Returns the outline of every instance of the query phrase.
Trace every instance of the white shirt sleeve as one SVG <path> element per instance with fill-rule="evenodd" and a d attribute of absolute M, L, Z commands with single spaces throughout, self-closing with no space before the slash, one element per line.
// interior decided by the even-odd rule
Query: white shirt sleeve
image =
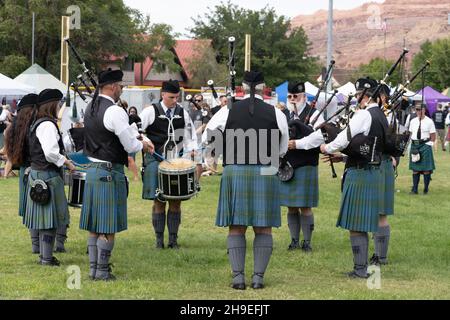
<path fill-rule="evenodd" d="M 429 124 L 429 133 L 431 134 L 436 133 L 436 130 L 434 122 L 430 119 Z"/>
<path fill-rule="evenodd" d="M 187 110 L 183 109 L 184 111 L 184 119 L 185 125 L 184 130 L 183 147 L 186 153 L 187 152 L 194 150 L 201 152 L 201 150 L 196 150 L 198 149 L 197 138 L 197 134 L 193 123 L 191 118 L 188 113 Z"/>
<path fill-rule="evenodd" d="M 445 122 L 446 125 L 450 126 L 450 111 L 447 115 Z"/>
<path fill-rule="evenodd" d="M 281 158 L 283 156 L 287 153 L 288 149 L 289 135 L 289 130 L 287 121 L 286 117 L 282 111 L 277 108 L 275 108 L 275 109 L 277 124 L 281 134 L 280 144 L 280 148 L 279 152 Z"/>
<path fill-rule="evenodd" d="M 124 109 L 116 105 L 115 105 L 108 108 L 105 113 L 103 121 L 105 128 L 110 131 L 114 133 L 118 137 L 126 152 L 130 153 L 134 153 L 138 152 L 142 150 L 143 146 L 142 142 L 138 140 L 132 128 L 129 124 L 129 118 L 127 114 Z"/>
<path fill-rule="evenodd" d="M 10 112 L 9 111 L 5 109 L 5 110 L 2 111 L 0 115 L 0 122 L 2 122 L 6 121 L 7 118 Z M 1 110 L 1 105 L 0 108 Z"/>
<path fill-rule="evenodd" d="M 66 134 L 63 138 L 64 150 L 65 148 L 66 153 L 74 152 L 74 150 L 72 142 L 70 137 L 69 134 Z"/>
<path fill-rule="evenodd" d="M 229 108 L 225 107 L 219 110 L 211 119 L 208 123 L 202 135 L 202 143 L 207 145 L 208 141 L 208 131 L 210 131 L 219 130 L 223 132 L 225 128 L 229 113 Z"/>
<path fill-rule="evenodd" d="M 139 116 L 141 118 L 142 128 L 144 131 L 155 121 L 155 111 L 153 106 L 151 106 L 144 109 Z"/>
<path fill-rule="evenodd" d="M 46 159 L 48 162 L 54 164 L 58 167 L 62 167 L 67 158 L 61 154 L 60 155 L 60 151 L 58 142 L 60 138 L 59 132 L 56 127 L 53 123 L 49 121 L 45 121 L 39 125 L 36 129 L 36 136 L 40 143 Z"/>
<path fill-rule="evenodd" d="M 296 145 L 296 149 L 310 150 L 315 148 L 320 147 L 320 145 L 325 143 L 321 130 L 316 130 L 318 131 L 315 131 L 309 135 L 301 139 L 295 140 Z"/>
<path fill-rule="evenodd" d="M 372 119 L 370 113 L 366 110 L 358 110 L 351 119 L 349 123 L 351 134 L 352 138 L 358 134 L 362 133 L 368 135 L 371 125 Z M 348 146 L 350 142 L 347 138 L 347 129 L 341 131 L 334 141 L 326 145 L 326 153 L 333 153 L 338 151 L 342 151 L 344 149 Z"/>

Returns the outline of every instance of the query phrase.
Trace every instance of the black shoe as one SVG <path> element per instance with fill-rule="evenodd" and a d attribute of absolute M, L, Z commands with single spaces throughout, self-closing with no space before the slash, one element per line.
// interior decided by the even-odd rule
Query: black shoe
<path fill-rule="evenodd" d="M 168 248 L 175 249 L 179 249 L 180 247 L 177 242 L 178 241 L 174 241 L 174 242 L 169 243 Z"/>
<path fill-rule="evenodd" d="M 95 277 L 94 281 L 115 281 L 116 279 L 116 277 L 111 273 L 109 272 L 103 276 Z"/>
<path fill-rule="evenodd" d="M 293 239 L 292 239 L 291 243 L 288 248 L 288 250 L 291 250 L 300 249 L 300 247 L 299 240 Z"/>
<path fill-rule="evenodd" d="M 264 284 L 262 283 L 252 283 L 251 286 L 253 289 L 262 289 L 264 288 Z"/>
<path fill-rule="evenodd" d="M 233 284 L 230 286 L 234 289 L 239 290 L 246 290 L 246 284 L 244 283 L 235 283 L 237 284 Z"/>
<path fill-rule="evenodd" d="M 424 189 L 423 193 L 424 195 L 428 194 L 429 190 L 428 189 Z"/>
<path fill-rule="evenodd" d="M 378 265 L 378 266 L 380 265 L 380 261 L 378 256 L 376 254 L 372 254 L 374 255 L 370 258 L 369 263 L 371 265 Z"/>
<path fill-rule="evenodd" d="M 418 191 L 413 189 L 412 189 L 409 194 L 412 194 L 417 195 L 418 193 Z"/>
<path fill-rule="evenodd" d="M 366 275 L 364 276 L 362 276 L 357 273 L 354 270 L 346 274 L 349 278 L 354 279 L 365 279 L 369 278 L 370 275 L 366 273 Z"/>
<path fill-rule="evenodd" d="M 59 247 L 55 248 L 54 252 L 57 253 L 66 253 L 66 249 L 64 248 L 57 248 Z"/>
<path fill-rule="evenodd" d="M 60 262 L 59 261 L 56 257 L 51 257 L 53 258 L 49 261 L 44 261 L 40 255 L 40 259 L 38 263 L 39 264 L 45 266 L 60 266 Z"/>
<path fill-rule="evenodd" d="M 302 245 L 301 248 L 304 252 L 308 252 L 308 253 L 312 252 L 312 248 L 309 241 L 302 241 Z"/>
<path fill-rule="evenodd" d="M 155 248 L 156 247 L 158 249 L 164 249 L 164 245 L 163 241 L 157 241 L 156 244 Z"/>

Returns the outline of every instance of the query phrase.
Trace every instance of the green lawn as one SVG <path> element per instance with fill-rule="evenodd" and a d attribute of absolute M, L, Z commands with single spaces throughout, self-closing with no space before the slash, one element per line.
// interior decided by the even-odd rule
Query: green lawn
<path fill-rule="evenodd" d="M 71 224 L 67 245 L 68 253 L 56 255 L 62 263 L 60 268 L 42 267 L 36 264 L 37 256 L 31 254 L 29 235 L 17 215 L 18 183 L 17 178 L 0 181 L 0 299 L 361 299 L 450 299 L 450 153 L 435 152 L 437 169 L 432 182 L 429 195 L 408 195 L 411 184 L 411 173 L 407 168 L 406 158 L 402 159 L 397 180 L 396 213 L 390 220 L 392 230 L 390 252 L 390 264 L 382 268 L 381 290 L 369 290 L 364 280 L 348 280 L 342 274 L 352 269 L 352 258 L 347 231 L 335 227 L 340 198 L 340 179 L 332 179 L 330 169 L 322 164 L 320 168 L 320 206 L 315 211 L 316 230 L 313 236 L 313 253 L 309 255 L 299 250 L 294 252 L 286 251 L 290 240 L 286 219 L 286 208 L 282 210 L 283 216 L 282 227 L 274 231 L 274 251 L 265 279 L 267 287 L 263 290 L 236 291 L 230 288 L 231 274 L 226 252 L 226 240 L 227 230 L 214 226 L 220 177 L 202 177 L 202 191 L 198 197 L 183 204 L 183 216 L 179 236 L 180 250 L 176 251 L 166 249 L 161 251 L 154 249 L 154 236 L 150 218 L 151 202 L 141 200 L 141 182 L 132 182 L 128 207 L 128 230 L 118 234 L 112 260 L 118 281 L 111 283 L 93 282 L 88 279 L 88 258 L 85 253 L 87 232 L 78 229 L 80 210 L 71 208 Z M 65 269 L 71 265 L 78 265 L 82 270 L 81 290 L 69 290 L 66 285 L 68 274 Z M 253 269 L 252 252 L 253 234 L 249 232 L 247 237 L 248 243 L 246 273 L 248 282 Z M 337 166 L 338 173 L 342 174 L 342 166 Z M 369 253 L 373 253 L 373 242 Z"/>

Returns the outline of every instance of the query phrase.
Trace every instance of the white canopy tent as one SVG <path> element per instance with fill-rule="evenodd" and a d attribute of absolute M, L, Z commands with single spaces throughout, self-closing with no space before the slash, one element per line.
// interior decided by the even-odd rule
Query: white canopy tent
<path fill-rule="evenodd" d="M 349 82 L 344 85 L 338 88 L 337 89 L 340 94 L 344 94 L 343 95 L 348 97 L 350 93 L 353 94 L 355 94 L 356 90 L 355 85 L 351 82 Z"/>
<path fill-rule="evenodd" d="M 20 98 L 30 93 L 37 93 L 35 88 L 14 80 L 0 73 L 0 97 L 6 97 L 7 100 L 15 98 Z"/>
<path fill-rule="evenodd" d="M 37 64 L 34 64 L 13 80 L 15 80 L 21 83 L 35 88 L 37 93 L 43 90 L 48 88 L 57 89 L 64 93 L 67 91 L 67 86 L 51 74 Z"/>

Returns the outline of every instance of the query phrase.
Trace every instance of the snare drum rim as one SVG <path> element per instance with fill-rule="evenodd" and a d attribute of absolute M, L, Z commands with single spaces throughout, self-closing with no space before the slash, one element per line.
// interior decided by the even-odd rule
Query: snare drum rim
<path fill-rule="evenodd" d="M 162 174 L 176 175 L 179 174 L 187 174 L 195 172 L 195 166 L 193 166 L 193 167 L 185 169 L 174 169 L 158 168 L 158 172 Z"/>

